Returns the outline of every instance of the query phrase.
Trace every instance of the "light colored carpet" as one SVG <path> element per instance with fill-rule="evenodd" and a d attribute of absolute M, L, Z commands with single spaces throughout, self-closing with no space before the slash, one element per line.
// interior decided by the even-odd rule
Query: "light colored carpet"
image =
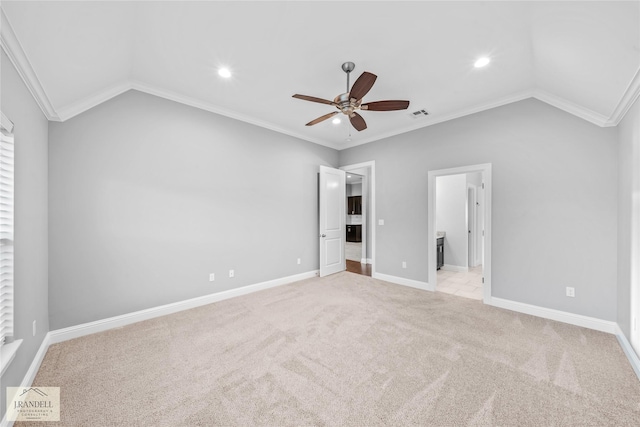
<path fill-rule="evenodd" d="M 325 425 L 342 426 L 411 425 L 450 426 L 640 426 L 640 384 L 614 336 L 483 305 L 478 301 L 390 284 L 364 276 L 344 272 L 327 277 L 311 279 L 50 346 L 35 380 L 35 386 L 61 386 L 61 422 L 47 425 L 80 426 L 182 426 Z"/>
<path fill-rule="evenodd" d="M 345 259 L 360 262 L 362 258 L 362 243 L 352 242 L 345 242 Z"/>

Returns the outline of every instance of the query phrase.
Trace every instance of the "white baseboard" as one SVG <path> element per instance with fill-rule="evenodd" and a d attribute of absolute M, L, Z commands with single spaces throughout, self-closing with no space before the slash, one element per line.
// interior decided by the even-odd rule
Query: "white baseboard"
<path fill-rule="evenodd" d="M 633 348 L 631 344 L 627 338 L 622 331 L 618 324 L 616 324 L 616 336 L 623 350 L 629 361 L 639 380 L 640 380 L 640 358 Z"/>
<path fill-rule="evenodd" d="M 372 275 L 373 278 L 397 284 L 415 288 L 423 290 L 431 290 L 428 283 L 411 279 L 404 278 L 385 274 L 375 272 Z"/>
<path fill-rule="evenodd" d="M 535 316 L 583 327 L 608 333 L 615 334 L 618 326 L 615 322 L 603 320 L 595 318 L 542 307 L 532 305 L 494 297 L 491 298 L 487 304 L 493 306 L 510 310 Z"/>
<path fill-rule="evenodd" d="M 45 336 L 35 356 L 20 385 L 20 387 L 26 388 L 32 385 L 32 384 L 49 347 L 50 343 L 50 332 L 45 335 Z M 0 427 L 12 427 L 15 421 L 7 421 L 7 412 L 5 409 L 5 413 L 0 423 Z"/>
<path fill-rule="evenodd" d="M 50 344 L 53 344 L 95 333 L 170 314 L 239 296 L 270 288 L 287 284 L 317 276 L 317 270 L 273 280 L 207 295 L 183 301 L 168 304 L 139 311 L 70 327 L 56 330 L 50 332 Z"/>
<path fill-rule="evenodd" d="M 453 265 L 444 264 L 441 268 L 441 269 L 446 271 L 463 272 L 467 272 L 469 271 L 468 267 L 459 266 Z"/>

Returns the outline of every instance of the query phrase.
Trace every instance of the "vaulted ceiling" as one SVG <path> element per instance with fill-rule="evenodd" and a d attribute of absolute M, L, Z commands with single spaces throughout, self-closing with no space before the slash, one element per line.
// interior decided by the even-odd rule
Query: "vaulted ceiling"
<path fill-rule="evenodd" d="M 600 126 L 615 126 L 640 92 L 640 1 L 500 1 L 440 2 L 328 1 L 306 2 L 280 1 L 235 2 L 121 1 L 115 2 L 3 1 L 2 7 L 1 43 L 50 120 L 64 121 L 132 88 L 221 114 L 313 142 L 339 149 L 373 141 L 533 96 Z M 346 76 L 340 66 L 347 60 L 356 64 L 351 83 L 365 70 L 379 77 L 364 101 L 369 102 L 384 99 L 405 99 L 411 102 L 409 110 L 388 112 L 362 111 L 369 128 L 360 133 L 351 127 L 346 115 L 338 125 L 329 120 L 310 127 L 304 123 L 335 110 L 332 106 L 291 98 L 297 93 L 331 100 L 346 90 Z M 484 68 L 474 68 L 476 58 L 488 56 L 492 62 Z M 224 79 L 217 74 L 220 66 L 230 67 L 232 78 Z M 423 109 L 430 115 L 415 117 L 411 112 Z"/>

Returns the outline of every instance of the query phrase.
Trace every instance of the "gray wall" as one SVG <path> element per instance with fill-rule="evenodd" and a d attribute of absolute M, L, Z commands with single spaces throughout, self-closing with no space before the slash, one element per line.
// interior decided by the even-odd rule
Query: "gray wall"
<path fill-rule="evenodd" d="M 47 195 L 47 143 L 48 122 L 3 50 L 0 50 L 1 82 L 0 109 L 14 124 L 15 148 L 15 208 L 14 212 L 15 224 L 14 271 L 15 319 L 15 338 L 24 340 L 15 358 L 1 379 L 0 395 L 1 417 L 5 413 L 6 396 L 6 387 L 20 385 L 49 328 L 48 306 Z M 36 336 L 32 336 L 32 323 L 35 319 L 37 326 Z"/>
<path fill-rule="evenodd" d="M 631 276 L 632 262 L 638 263 L 637 258 L 632 260 L 632 234 L 638 239 L 640 231 L 640 225 L 633 226 L 633 212 L 634 208 L 637 216 L 640 212 L 640 173 L 638 169 L 640 162 L 640 98 L 628 112 L 619 126 L 618 217 L 618 280 L 617 297 L 618 310 L 617 321 L 624 334 L 630 340 L 630 331 L 631 313 L 630 309 L 631 297 L 631 287 L 632 281 Z M 634 204 L 634 194 L 638 195 Z"/>
<path fill-rule="evenodd" d="M 362 183 L 358 183 L 356 184 L 348 184 L 347 187 L 347 196 L 361 196 L 362 194 Z"/>
<path fill-rule="evenodd" d="M 427 171 L 484 163 L 493 164 L 492 247 L 492 292 L 493 296 L 612 321 L 616 320 L 617 186 L 617 129 L 599 127 L 533 99 L 529 99 L 340 152 L 340 163 L 344 165 L 376 160 L 376 217 L 386 220 L 384 226 L 377 225 L 376 272 L 427 282 L 428 276 L 427 213 Z M 576 298 L 565 298 L 565 286 L 575 286 Z M 415 208 L 408 210 L 396 208 L 410 202 Z M 410 188 L 401 184 L 408 178 L 414 183 Z M 401 260 L 407 260 L 407 269 L 401 269 Z"/>
<path fill-rule="evenodd" d="M 337 151 L 228 118 L 134 91 L 130 91 L 66 122 L 50 124 L 49 190 L 50 194 L 50 319 L 52 328 L 56 329 L 208 294 L 318 269 L 317 212 L 317 181 L 318 165 L 338 166 Z M 216 282 L 208 282 L 209 273 L 216 273 Z M 229 269 L 235 269 L 235 279 L 228 278 Z"/>

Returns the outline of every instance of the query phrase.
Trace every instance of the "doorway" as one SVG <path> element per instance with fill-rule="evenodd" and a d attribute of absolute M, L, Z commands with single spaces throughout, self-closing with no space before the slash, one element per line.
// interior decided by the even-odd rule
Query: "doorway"
<path fill-rule="evenodd" d="M 439 282 L 449 281 L 449 285 L 455 283 L 468 286 L 458 286 L 462 291 L 448 292 L 468 297 L 474 292 L 476 298 L 488 303 L 491 297 L 491 257 L 490 250 L 491 228 L 491 164 L 482 164 L 442 170 L 428 171 L 428 204 L 429 284 L 428 289 L 434 291 L 443 289 Z M 438 263 L 437 258 L 438 237 L 444 237 L 444 261 Z M 471 285 L 477 282 L 479 290 L 471 289 Z M 443 212 L 439 212 L 439 206 L 448 208 Z"/>
<path fill-rule="evenodd" d="M 374 212 L 374 199 L 375 189 L 374 170 L 375 166 L 374 161 L 345 166 L 339 168 L 346 172 L 346 227 L 345 256 L 346 270 L 354 273 L 372 276 L 374 270 L 373 260 L 375 236 L 375 229 L 372 225 L 375 217 Z"/>
<path fill-rule="evenodd" d="M 347 200 L 346 225 L 345 257 L 347 271 L 370 276 L 370 265 L 366 263 L 366 219 L 363 223 L 363 218 L 366 218 L 366 206 L 363 206 L 363 201 L 364 193 L 366 189 L 364 180 L 364 176 L 354 172 L 346 171 L 346 196 Z"/>

